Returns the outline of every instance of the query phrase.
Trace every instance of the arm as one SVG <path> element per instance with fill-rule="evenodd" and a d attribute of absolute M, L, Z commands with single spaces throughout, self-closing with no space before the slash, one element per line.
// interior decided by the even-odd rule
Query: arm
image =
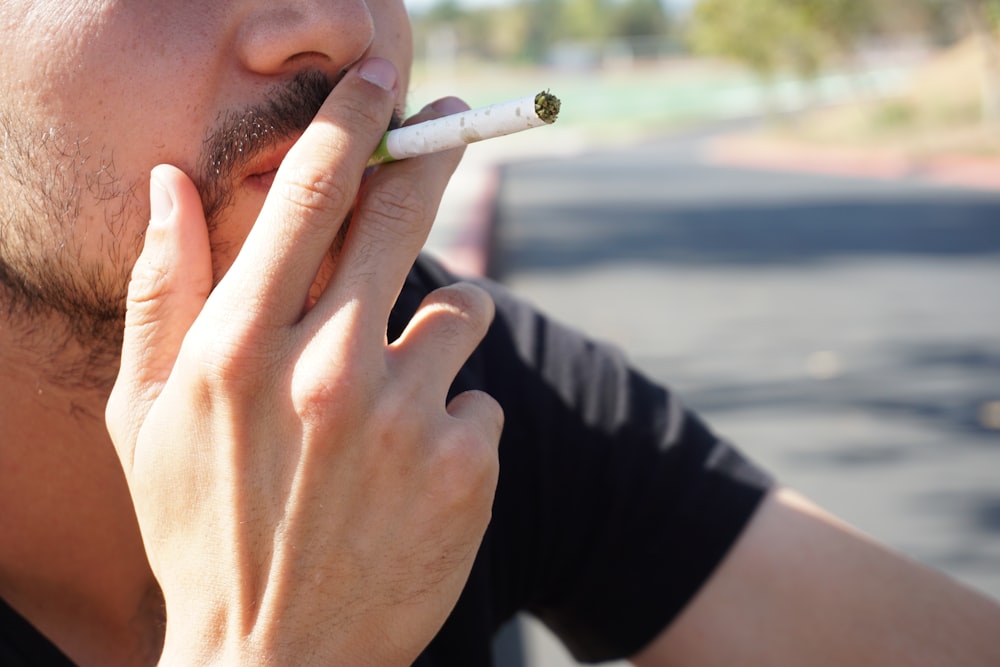
<path fill-rule="evenodd" d="M 1000 605 L 934 571 L 888 551 L 790 491 L 780 489 L 770 495 L 722 565 L 679 618 L 632 660 L 638 667 L 744 665 L 833 667 L 902 665 L 984 667 L 1000 665 Z"/>

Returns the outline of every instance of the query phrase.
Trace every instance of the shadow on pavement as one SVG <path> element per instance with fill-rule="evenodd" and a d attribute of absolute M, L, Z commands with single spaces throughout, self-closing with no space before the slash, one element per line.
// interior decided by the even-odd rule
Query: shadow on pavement
<path fill-rule="evenodd" d="M 696 141 L 660 144 L 640 154 L 630 150 L 513 164 L 504 168 L 495 224 L 494 275 L 549 312 L 625 349 L 645 372 L 679 390 L 687 404 L 778 476 L 888 544 L 1000 598 L 1000 304 L 1000 192 L 931 186 L 925 182 L 838 177 L 713 166 L 700 160 Z M 830 361 L 829 368 L 808 366 L 815 359 Z"/>
<path fill-rule="evenodd" d="M 961 435 L 964 442 L 981 440 L 1000 450 L 1000 438 L 995 430 L 982 421 L 981 406 L 1000 397 L 1000 345 L 994 347 L 978 344 L 886 344 L 885 361 L 878 366 L 860 366 L 832 379 L 819 381 L 807 376 L 773 379 L 762 377 L 719 378 L 685 392 L 686 401 L 700 411 L 717 415 L 730 411 L 754 411 L 776 406 L 799 411 L 813 410 L 827 412 L 851 410 L 862 411 L 876 418 L 913 421 L 946 434 Z M 862 464 L 894 462 L 911 448 L 896 449 L 887 444 L 878 450 L 868 447 L 855 451 L 845 447 L 828 455 L 827 462 L 841 464 Z M 669 377 L 671 361 L 640 360 L 640 364 L 658 376 Z M 942 376 L 961 379 L 943 387 L 927 379 Z M 807 452 L 807 456 L 817 456 L 817 452 Z"/>
<path fill-rule="evenodd" d="M 574 207 L 560 206 L 558 212 L 537 205 L 519 215 L 516 232 L 508 229 L 501 218 L 500 225 L 504 247 L 502 270 L 556 271 L 612 261 L 631 260 L 677 264 L 798 264 L 836 258 L 883 256 L 968 256 L 1000 254 L 1000 199 L 984 202 L 935 202 L 893 201 L 740 206 L 723 203 L 693 207 L 588 204 Z"/>

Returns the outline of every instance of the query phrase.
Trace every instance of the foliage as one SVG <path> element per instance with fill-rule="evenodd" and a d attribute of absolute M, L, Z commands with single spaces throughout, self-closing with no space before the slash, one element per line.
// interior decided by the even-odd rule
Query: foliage
<path fill-rule="evenodd" d="M 739 61 L 765 79 L 779 70 L 790 70 L 805 78 L 811 78 L 833 59 L 850 57 L 862 40 L 874 36 L 901 35 L 917 30 L 933 36 L 938 43 L 970 34 L 975 35 L 982 53 L 982 115 L 990 120 L 1000 118 L 1000 0 L 883 0 L 879 3 L 862 0 L 699 0 L 693 13 L 689 33 L 690 43 L 697 52 Z M 891 113 L 887 118 L 898 121 Z"/>
<path fill-rule="evenodd" d="M 617 40 L 641 38 L 668 38 L 673 26 L 660 0 L 519 0 L 509 4 L 478 8 L 465 8 L 456 0 L 439 0 L 431 9 L 414 17 L 414 27 L 418 42 L 432 38 L 436 30 L 446 26 L 459 36 L 459 51 L 464 54 L 494 60 L 543 61 L 554 46 L 566 42 L 578 43 L 599 50 Z"/>
<path fill-rule="evenodd" d="M 610 16 L 611 36 L 622 38 L 670 35 L 671 24 L 660 0 L 624 0 L 614 6 Z"/>
<path fill-rule="evenodd" d="M 871 3 L 865 0 L 714 0 L 701 0 L 695 7 L 689 28 L 689 38 L 694 51 L 740 61 L 762 77 L 769 77 L 778 70 L 788 68 L 805 77 L 813 77 L 832 57 L 849 55 L 858 36 L 871 28 L 874 17 Z"/>

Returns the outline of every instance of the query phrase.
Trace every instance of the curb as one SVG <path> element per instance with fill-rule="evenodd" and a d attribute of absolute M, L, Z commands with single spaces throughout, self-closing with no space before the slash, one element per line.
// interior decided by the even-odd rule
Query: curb
<path fill-rule="evenodd" d="M 536 158 L 566 157 L 579 154 L 589 149 L 593 143 L 589 135 L 578 128 L 548 128 L 543 142 L 530 132 L 508 135 L 501 140 L 481 142 L 468 147 L 462 161 L 446 189 L 433 227 L 425 248 L 457 276 L 478 277 L 489 276 L 494 269 L 495 251 L 494 247 L 499 198 L 504 168 L 513 163 Z"/>
<path fill-rule="evenodd" d="M 833 175 L 891 180 L 915 179 L 938 185 L 994 191 L 1000 190 L 1000 159 L 960 155 L 947 155 L 931 157 L 915 157 L 900 151 L 854 147 L 813 146 L 744 135 L 728 135 L 707 141 L 703 155 L 705 161 L 712 164 L 784 171 L 819 173 Z"/>

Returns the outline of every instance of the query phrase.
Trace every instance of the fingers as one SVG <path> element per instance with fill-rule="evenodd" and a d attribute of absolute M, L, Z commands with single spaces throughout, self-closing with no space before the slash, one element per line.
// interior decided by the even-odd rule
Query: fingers
<path fill-rule="evenodd" d="M 403 125 L 407 126 L 427 121 L 443 116 L 457 113 L 468 110 L 469 106 L 461 99 L 456 97 L 445 97 L 431 103 L 426 106 L 417 113 L 404 121 Z"/>
<path fill-rule="evenodd" d="M 393 66 L 383 59 L 370 59 L 348 72 L 331 93 L 308 128 L 284 158 L 257 221 L 248 236 L 240 254 L 217 289 L 221 293 L 259 303 L 259 307 L 249 306 L 256 312 L 274 319 L 277 327 L 300 317 L 306 294 L 356 196 L 365 163 L 388 124 L 396 98 L 397 76 Z"/>
<path fill-rule="evenodd" d="M 169 377 L 185 335 L 204 305 L 212 286 L 212 273 L 209 243 L 199 195 L 193 184 L 182 172 L 172 166 L 162 165 L 152 170 L 150 186 L 151 221 L 146 231 L 144 247 L 134 267 L 128 290 L 127 305 L 120 372 L 107 408 L 107 421 L 116 445 L 135 441 L 126 431 L 130 428 L 123 420 L 138 420 L 148 412 L 142 404 L 151 402 Z M 124 461 L 131 459 L 131 451 L 119 451 Z"/>
<path fill-rule="evenodd" d="M 313 319 L 324 321 L 344 303 L 363 304 L 373 331 L 384 329 L 384 322 L 406 274 L 426 239 L 444 188 L 461 155 L 460 151 L 376 170 L 358 197 L 367 160 L 387 127 L 396 98 L 396 74 L 390 63 L 372 58 L 352 70 L 338 83 L 316 118 L 285 158 L 259 217 L 219 290 L 241 299 L 249 311 L 262 318 L 261 324 L 282 328 L 300 320 L 318 272 L 338 238 L 345 219 L 350 217 L 351 231 L 325 294 L 324 307 Z M 444 102 L 442 110 L 431 106 L 420 114 L 421 119 L 466 106 L 453 100 Z"/>
<path fill-rule="evenodd" d="M 395 68 L 387 61 L 378 58 L 365 61 L 347 73 L 324 103 L 314 120 L 283 160 L 257 221 L 247 238 L 242 251 L 218 288 L 261 302 L 254 311 L 274 318 L 278 327 L 300 317 L 307 292 L 342 223 L 354 202 L 366 161 L 388 124 L 396 100 L 397 76 Z"/>
<path fill-rule="evenodd" d="M 430 397 L 445 396 L 459 370 L 482 340 L 493 318 L 494 306 L 491 298 L 483 289 L 469 283 L 457 283 L 434 291 L 427 296 L 401 336 L 390 347 L 389 354 L 401 377 L 417 378 L 423 394 Z"/>
<path fill-rule="evenodd" d="M 444 191 L 464 151 L 459 149 L 402 161 L 379 168 L 366 183 L 354 213 L 344 248 L 337 260 L 332 286 L 317 305 L 316 317 L 327 317 L 349 300 L 365 305 L 362 324 L 372 336 L 383 336 L 386 320 L 409 270 L 426 241 Z M 446 98 L 426 107 L 407 122 L 419 122 L 466 109 L 467 105 L 455 98 Z"/>
<path fill-rule="evenodd" d="M 496 446 L 499 442 L 502 433 L 504 421 L 504 413 L 497 401 L 483 391 L 470 390 L 456 396 L 448 403 L 448 412 L 453 417 L 479 426 L 486 441 Z"/>

